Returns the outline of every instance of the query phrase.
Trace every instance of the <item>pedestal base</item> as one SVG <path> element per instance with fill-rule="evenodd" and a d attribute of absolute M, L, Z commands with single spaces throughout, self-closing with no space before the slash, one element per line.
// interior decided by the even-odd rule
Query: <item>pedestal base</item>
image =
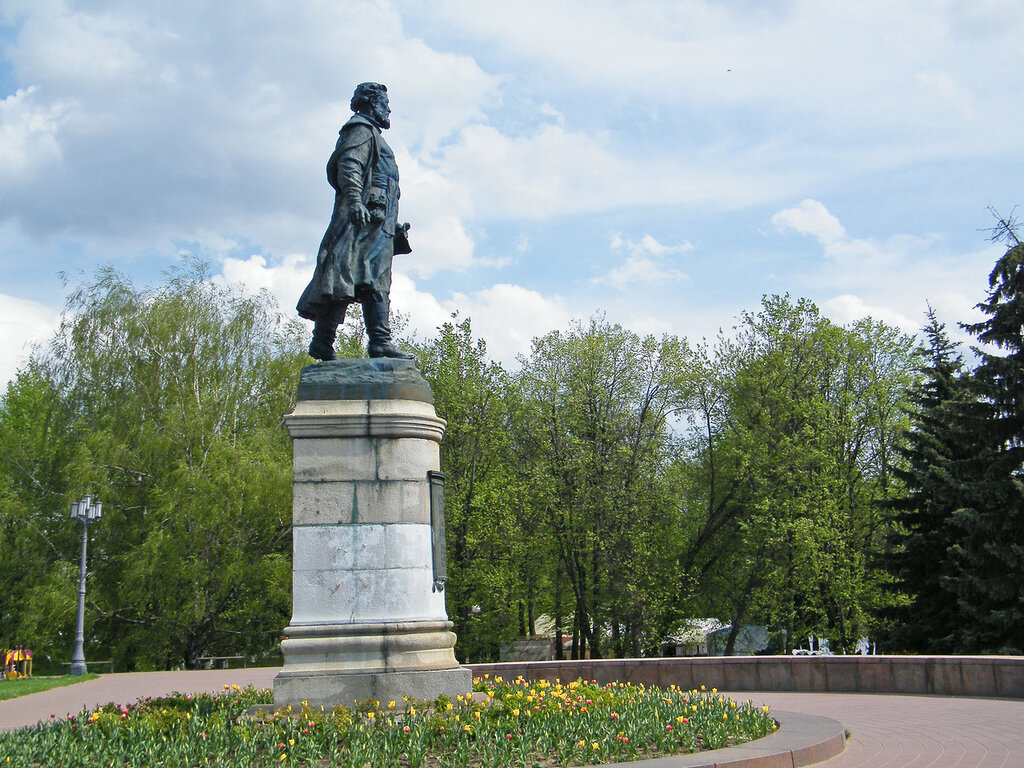
<path fill-rule="evenodd" d="M 339 705 L 350 707 L 356 702 L 372 698 L 385 704 L 392 700 L 401 702 L 403 698 L 431 700 L 442 694 L 454 701 L 459 694 L 465 696 L 472 690 L 472 673 L 468 668 L 456 667 L 451 669 L 362 673 L 337 670 L 311 673 L 281 671 L 274 680 L 274 707 L 290 705 L 297 707 L 303 701 L 329 709 Z"/>
<path fill-rule="evenodd" d="M 456 638 L 448 621 L 422 621 L 418 622 L 355 623 L 291 626 L 285 630 L 286 639 L 281 642 L 286 664 L 274 680 L 275 706 L 296 705 L 302 701 L 327 707 L 351 704 L 371 697 L 382 701 L 399 700 L 404 696 L 420 699 L 433 699 L 442 693 L 453 698 L 471 692 L 472 678 L 470 670 L 459 666 L 452 651 Z"/>

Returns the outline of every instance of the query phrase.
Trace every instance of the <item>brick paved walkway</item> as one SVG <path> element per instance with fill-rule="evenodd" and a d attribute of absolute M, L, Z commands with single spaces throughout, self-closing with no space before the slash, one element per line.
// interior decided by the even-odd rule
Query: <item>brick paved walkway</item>
<path fill-rule="evenodd" d="M 894 695 L 733 692 L 732 696 L 742 700 L 748 698 L 780 710 L 828 716 L 842 722 L 851 734 L 844 753 L 819 765 L 823 768 L 1024 768 L 1024 700 L 1011 700 Z M 61 716 L 112 701 L 124 704 L 145 696 L 157 696 L 176 691 L 217 691 L 226 683 L 270 688 L 277 669 L 265 669 L 109 674 L 92 681 L 0 702 L 0 731 L 15 728 L 49 718 L 50 713 Z"/>
<path fill-rule="evenodd" d="M 818 765 L 822 768 L 1024 768 L 1024 700 L 1014 700 L 866 694 L 754 693 L 732 693 L 733 698 L 750 698 L 778 709 L 822 715 L 839 720 L 851 734 L 843 754 Z"/>

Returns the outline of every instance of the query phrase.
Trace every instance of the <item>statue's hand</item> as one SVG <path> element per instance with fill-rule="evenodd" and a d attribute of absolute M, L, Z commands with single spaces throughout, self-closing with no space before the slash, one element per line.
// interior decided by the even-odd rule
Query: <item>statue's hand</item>
<path fill-rule="evenodd" d="M 361 227 L 367 225 L 370 221 L 370 215 L 368 209 L 360 200 L 352 204 L 349 210 L 349 220 L 354 226 Z"/>

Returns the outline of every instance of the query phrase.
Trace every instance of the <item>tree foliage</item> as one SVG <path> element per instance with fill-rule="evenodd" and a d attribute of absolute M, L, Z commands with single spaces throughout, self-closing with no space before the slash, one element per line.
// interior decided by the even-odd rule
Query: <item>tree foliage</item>
<path fill-rule="evenodd" d="M 962 652 L 1024 652 L 1024 247 L 1010 231 L 1014 245 L 998 260 L 990 276 L 988 296 L 978 306 L 987 319 L 964 327 L 986 346 L 976 349 L 980 361 L 969 379 L 974 396 L 966 419 L 973 436 L 969 497 L 952 518 L 960 537 L 953 548 L 951 579 L 962 619 L 955 636 L 956 649 Z"/>
<path fill-rule="evenodd" d="M 258 654 L 272 647 L 287 616 L 289 597 L 290 449 L 280 418 L 290 407 L 302 347 L 283 330 L 269 295 L 247 296 L 212 282 L 201 266 L 174 271 L 156 288 L 138 289 L 110 267 L 72 291 L 63 322 L 48 350 L 38 354 L 7 391 L 1 421 L 4 430 L 28 431 L 18 455 L 4 458 L 6 476 L 13 487 L 9 507 L 39 533 L 35 546 L 48 554 L 47 577 L 35 589 L 58 595 L 69 570 L 53 567 L 74 557 L 75 524 L 67 520 L 68 503 L 88 491 L 103 499 L 105 514 L 101 523 L 90 526 L 89 635 L 91 642 L 105 646 L 121 666 L 195 664 L 201 655 Z M 39 637 L 43 626 L 55 626 L 66 645 L 69 616 L 55 615 L 56 603 L 29 595 L 22 607 L 19 635 L 49 649 L 57 639 Z M 44 609 L 52 615 L 45 622 L 38 617 Z M 63 586 L 73 596 L 74 581 Z"/>
<path fill-rule="evenodd" d="M 890 548 L 883 554 L 883 565 L 893 578 L 888 590 L 901 596 L 880 611 L 885 620 L 884 633 L 886 644 L 891 650 L 934 653 L 948 652 L 954 647 L 952 638 L 960 621 L 952 588 L 950 550 L 958 536 L 952 524 L 953 513 L 967 502 L 967 471 L 976 461 L 970 431 L 964 421 L 964 405 L 970 402 L 964 361 L 930 307 L 924 331 L 926 346 L 919 348 L 921 380 L 909 393 L 909 411 L 912 422 L 900 451 L 906 463 L 895 471 L 905 488 L 905 494 L 891 501 L 895 516 Z"/>
<path fill-rule="evenodd" d="M 441 466 L 446 475 L 445 498 L 448 568 L 447 607 L 459 639 L 457 649 L 461 659 L 497 659 L 502 645 L 525 633 L 519 622 L 519 609 L 536 589 L 539 569 L 529 566 L 532 555 L 540 551 L 510 459 L 509 427 L 515 402 L 509 378 L 500 365 L 488 360 L 485 341 L 473 337 L 470 320 L 454 318 L 440 327 L 436 338 L 422 350 L 422 371 L 433 390 L 436 410 L 448 423 L 441 449 Z"/>
<path fill-rule="evenodd" d="M 919 592 L 914 558 L 879 560 L 888 546 L 895 554 L 915 549 L 890 533 L 922 531 L 915 500 L 897 508 L 887 504 L 925 476 L 923 446 L 906 436 L 908 392 L 913 392 L 915 420 L 927 410 L 933 371 L 918 372 L 912 341 L 890 326 L 866 319 L 844 327 L 826 320 L 809 301 L 771 295 L 756 312 L 743 313 L 733 334 L 693 349 L 681 338 L 644 336 L 598 318 L 540 336 L 511 372 L 491 360 L 468 319 L 454 317 L 415 349 L 446 427 L 440 466 L 445 471 L 449 577 L 445 595 L 463 660 L 494 660 L 517 638 L 537 634 L 548 621 L 573 657 L 653 654 L 690 617 L 718 616 L 734 626 L 765 623 L 778 632 L 780 651 L 811 632 L 846 650 L 875 626 L 874 614 Z M 204 655 L 270 654 L 289 616 L 291 447 L 281 418 L 291 407 L 305 346 L 296 329 L 281 321 L 269 296 L 234 292 L 194 265 L 175 271 L 154 287 L 140 289 L 109 267 L 72 290 L 62 327 L 9 386 L 0 404 L 0 520 L 6 548 L 0 575 L 0 644 L 26 643 L 57 659 L 71 653 L 79 528 L 67 519 L 68 503 L 89 491 L 103 499 L 105 518 L 91 529 L 87 654 L 111 654 L 119 669 L 196 665 Z M 957 576 L 993 550 L 971 548 L 964 517 L 991 508 L 963 503 L 948 520 L 959 549 L 943 588 L 967 600 Z M 338 342 L 349 356 L 361 353 L 355 329 Z"/>
<path fill-rule="evenodd" d="M 733 629 L 726 648 L 728 654 L 742 624 L 759 623 L 784 631 L 785 645 L 810 634 L 831 638 L 835 647 L 849 650 L 871 625 L 869 612 L 880 599 L 880 573 L 874 572 L 870 560 L 883 544 L 888 525 L 878 506 L 893 489 L 892 464 L 904 417 L 900 407 L 904 389 L 913 379 L 908 339 L 886 325 L 865 320 L 844 329 L 821 317 L 812 303 L 774 296 L 765 298 L 760 313 L 743 313 L 735 338 L 721 338 L 713 354 L 702 347 L 695 407 L 691 412 L 687 465 L 682 468 L 689 532 L 681 557 L 695 611 L 727 617 Z"/>
<path fill-rule="evenodd" d="M 990 273 L 988 297 L 977 306 L 987 318 L 963 327 L 983 344 L 973 350 L 978 364 L 969 371 L 931 313 L 925 331 L 929 343 L 923 383 L 914 390 L 913 429 L 908 433 L 907 469 L 901 473 L 908 492 L 897 501 L 898 523 L 887 565 L 895 577 L 894 586 L 905 594 L 905 605 L 889 613 L 891 642 L 899 649 L 965 653 L 1024 653 L 1024 400 L 1024 249 L 1014 231 L 1014 221 L 999 217 L 994 239 L 1007 239 L 1011 245 Z"/>
<path fill-rule="evenodd" d="M 676 578 L 673 550 L 677 505 L 665 474 L 674 450 L 670 420 L 690 395 L 685 365 L 690 353 L 684 342 L 672 337 L 644 337 L 598 319 L 565 333 L 553 332 L 534 341 L 532 354 L 524 360 L 518 377 L 525 413 L 516 427 L 517 463 L 530 490 L 530 502 L 553 541 L 557 558 L 556 579 L 565 581 L 571 590 L 571 605 L 552 606 L 559 626 L 572 608 L 573 656 L 636 653 L 659 645 L 657 630 L 669 608 Z"/>

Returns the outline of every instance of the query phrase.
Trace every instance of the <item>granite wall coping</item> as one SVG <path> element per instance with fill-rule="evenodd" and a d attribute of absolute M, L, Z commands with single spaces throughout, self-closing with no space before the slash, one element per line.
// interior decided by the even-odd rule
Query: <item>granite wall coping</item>
<path fill-rule="evenodd" d="M 513 678 L 520 675 L 527 679 L 592 679 L 601 684 L 617 680 L 666 687 L 673 684 L 686 689 L 715 687 L 727 691 L 771 691 L 837 693 L 873 693 L 1024 698 L 1024 657 L 1005 656 L 784 656 L 615 659 L 570 661 L 515 662 L 471 665 L 475 674 L 491 673 Z"/>

